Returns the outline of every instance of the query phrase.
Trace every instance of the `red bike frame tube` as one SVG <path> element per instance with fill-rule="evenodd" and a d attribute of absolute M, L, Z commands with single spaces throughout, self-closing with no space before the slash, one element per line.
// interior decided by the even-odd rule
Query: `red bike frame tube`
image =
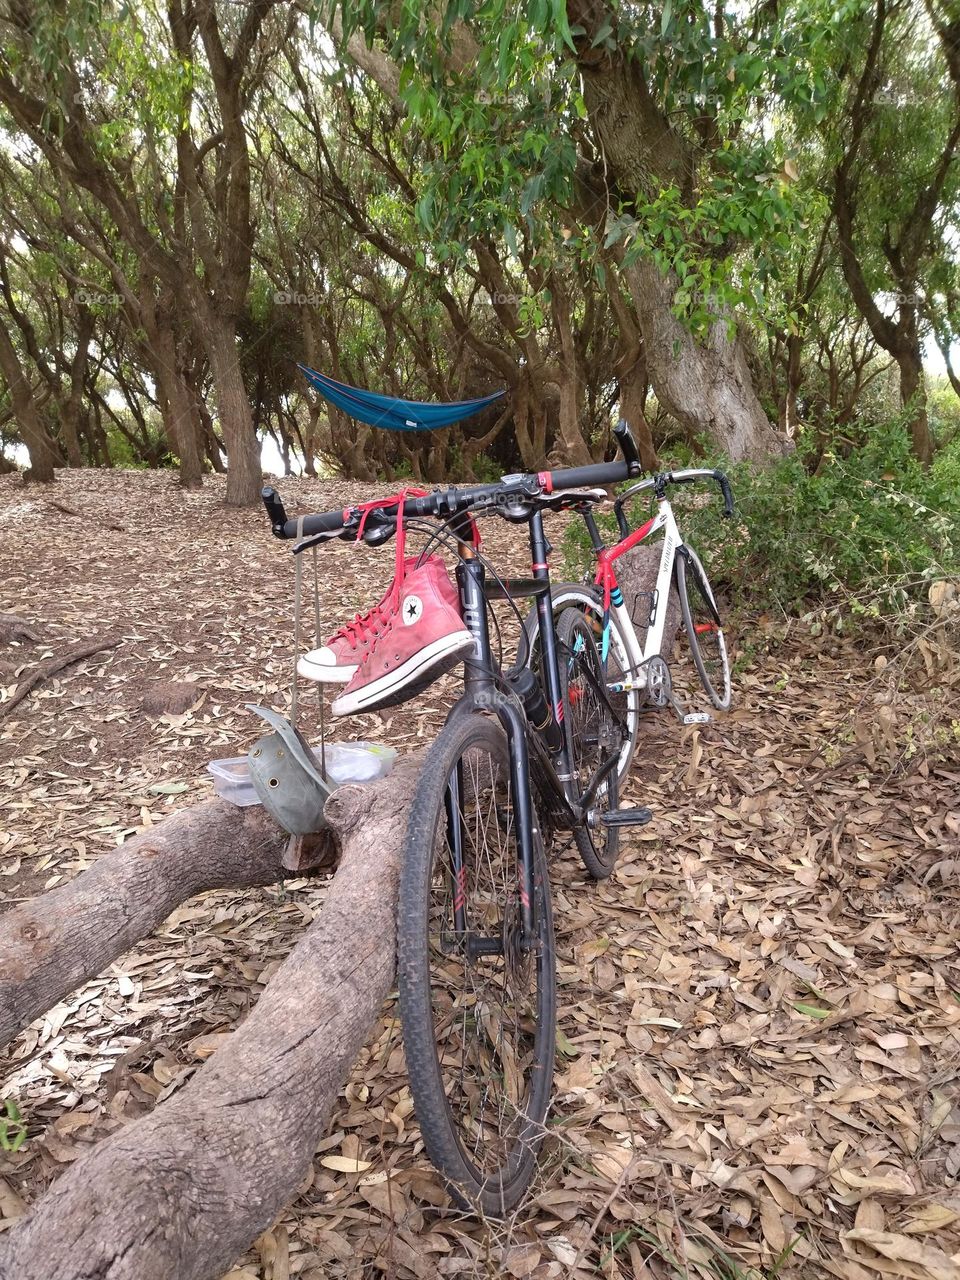
<path fill-rule="evenodd" d="M 598 554 L 598 567 L 594 584 L 603 586 L 603 605 L 605 613 L 609 611 L 612 588 L 617 584 L 616 576 L 613 567 L 613 562 L 618 558 L 641 542 L 651 531 L 657 517 L 653 516 L 645 523 L 620 542 L 609 548 L 606 548 Z"/>

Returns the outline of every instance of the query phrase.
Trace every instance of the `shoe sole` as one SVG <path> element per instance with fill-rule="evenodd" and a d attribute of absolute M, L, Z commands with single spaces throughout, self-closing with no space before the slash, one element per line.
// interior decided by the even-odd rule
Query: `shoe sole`
<path fill-rule="evenodd" d="M 297 664 L 297 671 L 300 676 L 318 683 L 349 683 L 358 669 L 357 666 L 348 667 L 344 666 L 326 666 L 309 664 L 302 657 Z"/>
<path fill-rule="evenodd" d="M 353 693 L 344 694 L 332 704 L 331 711 L 334 716 L 342 716 L 397 705 L 413 697 L 459 661 L 461 652 L 473 646 L 474 638 L 470 632 L 464 631 L 443 637 L 419 651 L 394 671 L 376 681 Z"/>

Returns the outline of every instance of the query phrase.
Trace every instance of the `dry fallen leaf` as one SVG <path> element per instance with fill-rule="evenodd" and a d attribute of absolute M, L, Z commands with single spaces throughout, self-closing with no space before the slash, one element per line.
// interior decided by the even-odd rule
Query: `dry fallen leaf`
<path fill-rule="evenodd" d="M 880 664 L 862 639 L 820 635 L 772 616 L 730 632 L 738 660 L 732 711 L 692 731 L 661 714 L 644 715 L 638 758 L 623 798 L 655 810 L 650 826 L 622 832 L 620 861 L 609 882 L 587 883 L 575 851 L 556 848 L 551 859 L 558 955 L 558 1066 L 541 1182 L 509 1231 L 491 1241 L 491 1226 L 449 1211 L 449 1196 L 422 1152 L 392 996 L 347 1082 L 295 1204 L 235 1268 L 235 1280 L 273 1280 L 285 1257 L 298 1280 L 471 1275 L 512 1247 L 537 1280 L 562 1280 L 580 1256 L 576 1279 L 719 1275 L 721 1251 L 747 1276 L 771 1273 L 781 1235 L 789 1253 L 780 1280 L 930 1278 L 960 1249 L 955 1180 L 960 1179 L 960 1132 L 951 1100 L 958 1031 L 956 921 L 960 905 L 960 769 L 946 751 L 920 739 L 933 687 L 942 707 L 957 707 L 958 689 L 934 636 L 907 680 L 895 656 Z M 41 501 L 0 475 L 0 580 L 55 652 L 115 618 L 124 625 L 124 645 L 39 687 L 0 727 L 0 882 L 11 901 L 77 875 L 137 828 L 209 794 L 206 762 L 242 754 L 260 732 L 244 703 L 283 705 L 289 689 L 291 564 L 257 514 L 225 508 L 221 478 L 208 477 L 200 494 L 181 494 L 166 474 L 64 470 L 56 486 L 85 517 L 47 527 Z M 207 893 L 184 904 L 150 937 L 23 1032 L 6 1052 L 4 1096 L 14 1096 L 31 1129 L 24 1155 L 4 1158 L 0 1224 L 11 1223 L 73 1159 L 109 1130 L 149 1111 L 231 1033 L 323 906 L 324 877 L 263 889 Z M 323 634 L 383 594 L 391 553 L 334 542 L 320 552 Z M 397 711 L 337 726 L 335 735 L 388 741 L 402 750 L 431 740 L 457 689 L 452 675 Z M 322 509 L 379 491 L 350 481 L 292 478 L 281 486 L 291 508 Z M 491 521 L 482 526 L 492 559 L 513 573 L 530 571 L 516 528 Z M 307 736 L 318 734 L 316 689 L 302 704 Z M 891 1257 L 905 1238 L 932 1254 Z M 120 508 L 127 533 L 102 526 Z M 889 1227 L 897 1244 L 874 1248 Z"/>

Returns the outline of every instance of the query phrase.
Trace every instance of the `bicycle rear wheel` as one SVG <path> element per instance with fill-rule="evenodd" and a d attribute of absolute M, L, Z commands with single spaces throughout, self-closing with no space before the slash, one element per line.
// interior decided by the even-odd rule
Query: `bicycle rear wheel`
<path fill-rule="evenodd" d="M 690 654 L 702 685 L 715 708 L 722 710 L 728 709 L 731 702 L 731 693 L 729 663 L 724 636 L 715 600 L 701 562 L 692 548 L 686 546 L 677 553 L 676 564 L 677 587 L 684 629 L 690 649 Z"/>
<path fill-rule="evenodd" d="M 499 1217 L 519 1201 L 533 1176 L 551 1092 L 555 1048 L 556 960 L 549 885 L 542 843 L 535 831 L 536 949 L 523 951 L 519 891 L 519 856 L 506 736 L 498 724 L 477 713 L 454 715 L 428 752 L 410 809 L 400 886 L 398 965 L 401 1024 L 412 1093 L 426 1151 L 459 1204 Z"/>
<path fill-rule="evenodd" d="M 561 613 L 557 629 L 561 683 L 563 693 L 565 729 L 579 791 L 583 795 L 603 765 L 614 755 L 619 758 L 625 734 L 607 701 L 600 657 L 591 620 L 577 609 L 570 608 Z M 585 824 L 573 829 L 578 851 L 589 874 L 597 880 L 607 878 L 613 870 L 619 849 L 619 829 Z M 601 782 L 590 808 L 597 817 L 619 807 L 619 774 L 615 763 Z"/>

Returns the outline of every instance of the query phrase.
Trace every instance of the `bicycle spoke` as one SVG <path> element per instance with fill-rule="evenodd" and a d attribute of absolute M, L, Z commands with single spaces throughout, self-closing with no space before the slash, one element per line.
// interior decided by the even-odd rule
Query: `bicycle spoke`
<path fill-rule="evenodd" d="M 462 758 L 463 791 L 458 808 L 465 874 L 458 888 L 465 893 L 466 930 L 452 953 L 432 940 L 443 938 L 454 918 L 448 832 L 442 823 L 437 829 L 431 912 L 432 996 L 435 1035 L 449 1106 L 464 1146 L 482 1173 L 492 1173 L 508 1164 L 527 1122 L 532 1067 L 535 1060 L 537 965 L 532 959 L 521 965 L 526 982 L 517 974 L 508 943 L 510 931 L 520 927 L 517 873 L 519 862 L 508 771 L 482 752 L 472 752 Z M 496 954 L 478 953 L 478 944 L 500 943 Z"/>

